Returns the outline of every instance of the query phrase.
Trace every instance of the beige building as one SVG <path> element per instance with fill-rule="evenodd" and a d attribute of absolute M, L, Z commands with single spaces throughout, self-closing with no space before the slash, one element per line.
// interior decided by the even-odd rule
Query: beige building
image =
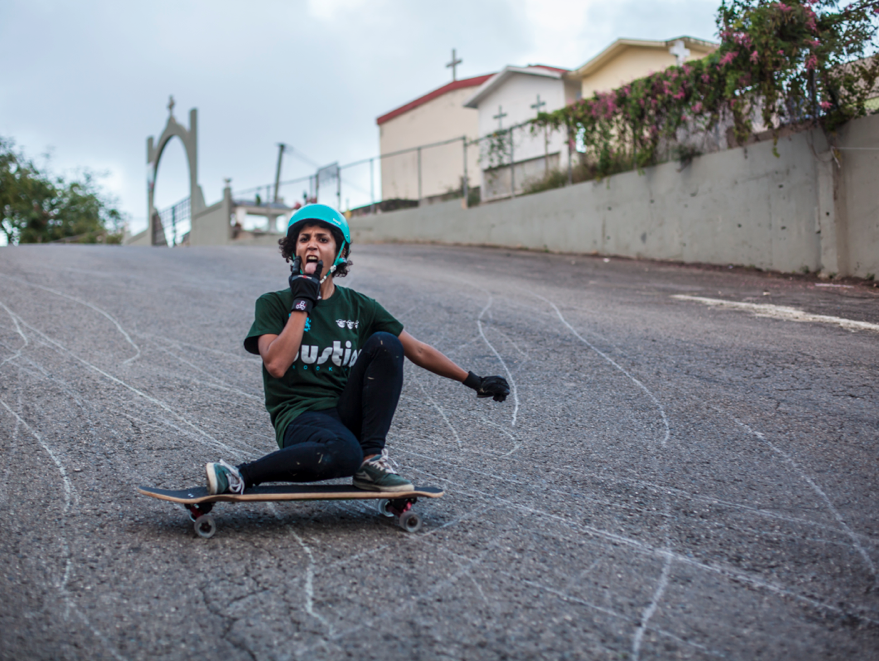
<path fill-rule="evenodd" d="M 477 110 L 464 107 L 464 103 L 475 89 L 492 76 L 485 75 L 452 82 L 410 102 L 377 118 L 380 137 L 382 199 L 430 199 L 461 189 L 465 157 L 462 137 L 467 136 L 470 140 L 477 138 L 479 115 Z M 467 151 L 467 169 L 470 186 L 479 179 L 478 148 L 470 147 Z M 450 140 L 445 145 L 425 146 Z"/>
<path fill-rule="evenodd" d="M 603 51 L 570 74 L 570 78 L 580 79 L 582 98 L 590 98 L 595 91 L 602 92 L 611 90 L 631 81 L 665 69 L 676 64 L 680 65 L 687 61 L 703 58 L 718 48 L 719 44 L 684 36 L 664 41 L 656 41 L 625 39 L 618 39 Z"/>

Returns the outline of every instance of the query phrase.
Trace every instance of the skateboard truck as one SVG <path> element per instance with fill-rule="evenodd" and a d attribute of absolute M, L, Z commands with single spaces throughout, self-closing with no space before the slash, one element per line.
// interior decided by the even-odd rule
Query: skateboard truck
<path fill-rule="evenodd" d="M 198 504 L 187 504 L 183 506 L 188 510 L 190 519 L 193 523 L 195 532 L 201 537 L 207 539 L 213 536 L 217 528 L 216 523 L 213 518 L 209 514 L 213 508 L 213 503 L 202 503 Z"/>
<path fill-rule="evenodd" d="M 420 516 L 411 510 L 412 506 L 417 502 L 417 498 L 413 497 L 412 498 L 390 499 L 383 499 L 379 501 L 378 508 L 381 514 L 388 517 L 394 517 L 398 525 L 404 530 L 408 532 L 416 532 L 421 529 L 422 523 Z"/>

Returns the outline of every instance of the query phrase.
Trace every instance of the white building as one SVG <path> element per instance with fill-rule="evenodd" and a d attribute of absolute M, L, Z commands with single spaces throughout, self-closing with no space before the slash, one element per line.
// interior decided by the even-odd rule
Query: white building
<path fill-rule="evenodd" d="M 579 80 L 568 80 L 566 69 L 541 65 L 530 65 L 526 67 L 508 66 L 484 82 L 464 101 L 464 107 L 478 110 L 478 130 L 481 138 L 480 151 L 481 196 L 483 201 L 499 199 L 520 193 L 528 183 L 543 177 L 551 170 L 567 169 L 570 156 L 567 137 L 563 132 L 540 131 L 533 135 L 530 126 L 512 130 L 512 140 L 509 133 L 496 133 L 515 127 L 537 116 L 538 111 L 549 112 L 559 109 L 579 98 L 581 84 Z M 484 138 L 493 134 L 500 136 L 493 139 Z"/>

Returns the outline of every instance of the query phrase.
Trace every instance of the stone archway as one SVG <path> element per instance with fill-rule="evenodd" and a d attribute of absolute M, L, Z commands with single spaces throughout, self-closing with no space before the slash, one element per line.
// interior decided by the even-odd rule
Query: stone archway
<path fill-rule="evenodd" d="M 198 181 L 197 136 L 197 108 L 191 109 L 189 115 L 189 129 L 177 122 L 173 114 L 174 102 L 172 95 L 168 103 L 169 116 L 165 127 L 157 143 L 154 143 L 154 139 L 151 135 L 147 141 L 148 189 L 148 212 L 147 217 L 149 221 L 148 234 L 150 245 L 167 245 L 159 216 L 154 204 L 154 188 L 160 160 L 165 147 L 171 138 L 178 137 L 183 144 L 188 163 L 190 179 L 190 212 L 192 217 L 205 209 L 204 197 Z"/>

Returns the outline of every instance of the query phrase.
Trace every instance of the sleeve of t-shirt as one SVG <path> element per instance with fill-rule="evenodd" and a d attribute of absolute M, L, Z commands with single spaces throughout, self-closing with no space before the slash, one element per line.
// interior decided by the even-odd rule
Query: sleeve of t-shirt
<path fill-rule="evenodd" d="M 280 335 L 286 324 L 289 313 L 277 295 L 270 293 L 262 295 L 255 303 L 255 319 L 244 341 L 244 349 L 253 354 L 259 354 L 258 343 L 259 337 L 266 334 Z"/>
<path fill-rule="evenodd" d="M 370 333 L 381 332 L 387 332 L 398 337 L 402 332 L 404 328 L 403 324 L 395 318 L 376 301 L 373 300 L 374 308 L 374 314 Z"/>

